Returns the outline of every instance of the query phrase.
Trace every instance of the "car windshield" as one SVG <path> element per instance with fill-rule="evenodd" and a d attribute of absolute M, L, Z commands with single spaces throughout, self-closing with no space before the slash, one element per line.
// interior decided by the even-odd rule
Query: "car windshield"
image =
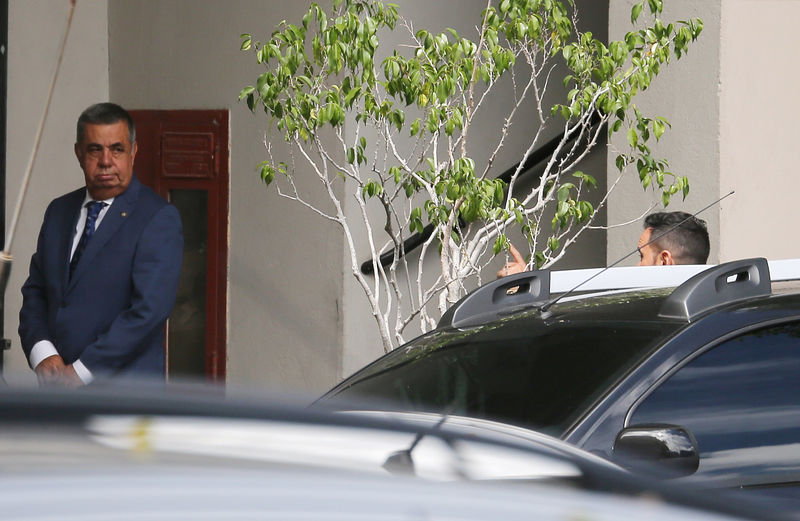
<path fill-rule="evenodd" d="M 394 351 L 343 382 L 327 396 L 348 402 L 379 401 L 382 408 L 438 412 L 483 418 L 521 425 L 560 437 L 624 375 L 652 351 L 664 337 L 666 325 L 649 322 L 616 322 L 612 324 L 561 321 L 532 331 L 530 327 L 500 327 L 496 329 L 482 329 L 472 334 L 460 331 L 438 332 L 424 336 Z"/>

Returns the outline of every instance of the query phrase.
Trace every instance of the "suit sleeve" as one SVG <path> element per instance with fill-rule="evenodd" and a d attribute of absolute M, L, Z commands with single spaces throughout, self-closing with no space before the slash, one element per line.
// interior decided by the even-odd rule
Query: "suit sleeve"
<path fill-rule="evenodd" d="M 163 326 L 174 305 L 182 263 L 183 241 L 181 221 L 177 209 L 171 205 L 165 205 L 154 216 L 141 233 L 134 257 L 131 277 L 132 289 L 130 305 L 112 323 L 108 330 L 84 350 L 79 359 L 92 373 L 107 373 L 126 366 L 129 362 L 139 356 L 143 350 L 151 347 L 159 335 L 163 335 Z"/>
<path fill-rule="evenodd" d="M 28 277 L 22 287 L 23 300 L 19 315 L 19 326 L 18 331 L 21 341 L 21 345 L 28 360 L 32 349 L 37 342 L 43 340 L 53 341 L 49 330 L 48 321 L 48 290 L 45 275 L 44 256 L 46 239 L 45 235 L 51 212 L 51 207 L 47 208 L 37 243 L 37 248 L 31 259 Z"/>

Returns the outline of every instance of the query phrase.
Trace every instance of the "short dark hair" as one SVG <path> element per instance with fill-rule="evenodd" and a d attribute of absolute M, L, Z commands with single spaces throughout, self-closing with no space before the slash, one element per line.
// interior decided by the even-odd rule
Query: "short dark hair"
<path fill-rule="evenodd" d="M 131 116 L 125 109 L 116 104 L 108 102 L 103 102 L 92 105 L 83 111 L 80 116 L 77 123 L 76 142 L 80 144 L 83 138 L 86 124 L 103 125 L 110 125 L 118 122 L 123 121 L 127 124 L 129 133 L 129 142 L 132 146 L 136 139 L 135 125 Z"/>
<path fill-rule="evenodd" d="M 651 229 L 651 238 L 665 234 L 652 243 L 661 250 L 667 250 L 671 253 L 677 264 L 706 264 L 710 249 L 709 237 L 705 221 L 684 212 L 676 211 L 674 212 L 658 212 L 648 215 L 645 219 L 644 227 Z"/>

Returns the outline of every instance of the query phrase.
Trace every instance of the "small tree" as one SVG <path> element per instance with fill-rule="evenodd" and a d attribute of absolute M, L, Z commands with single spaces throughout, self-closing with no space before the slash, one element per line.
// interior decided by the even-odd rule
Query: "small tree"
<path fill-rule="evenodd" d="M 508 248 L 507 231 L 516 226 L 528 240 L 529 267 L 548 267 L 560 259 L 607 201 L 607 193 L 595 207 L 585 198 L 586 191 L 597 186 L 594 177 L 575 169 L 588 152 L 608 135 L 625 130 L 630 148 L 615 158 L 620 174 L 635 167 L 643 187 L 656 186 L 662 193 L 664 206 L 676 192 L 686 196 L 689 186 L 687 178 L 669 173 L 666 161 L 652 156 L 648 143 L 651 137 L 660 138 L 669 125 L 663 118 L 643 116 L 632 101 L 638 92 L 646 89 L 672 56 L 681 57 L 703 28 L 700 19 L 666 24 L 660 18 L 663 0 L 643 0 L 632 7 L 631 20 L 635 25 L 647 6 L 651 17 L 646 26 L 628 33 L 623 40 L 604 44 L 588 33 L 577 32 L 575 6 L 556 0 L 489 0 L 479 20 L 475 41 L 450 30 L 440 34 L 417 29 L 399 16 L 397 6 L 372 0 L 333 0 L 332 15 L 313 3 L 298 25 L 282 22 L 265 43 L 254 41 L 250 34 L 242 35 L 242 50 L 254 51 L 257 62 L 267 69 L 239 95 L 253 112 L 260 106 L 268 117 L 270 130 L 279 132 L 291 147 L 290 158 L 276 158 L 266 137 L 267 158 L 260 166 L 261 179 L 270 185 L 279 173 L 278 193 L 305 205 L 343 228 L 352 263 L 352 272 L 368 298 L 386 350 L 403 342 L 403 332 L 415 320 L 423 331 L 430 329 L 444 310 L 462 296 L 491 259 Z M 508 183 L 489 175 L 506 139 L 511 123 L 522 115 L 535 117 L 539 124 Z M 469 141 L 471 128 L 504 77 L 514 84 L 496 143 Z M 520 191 L 523 163 L 556 125 L 560 139 L 538 184 Z M 346 217 L 342 195 L 356 199 L 372 257 L 374 280 L 360 272 L 355 242 L 353 216 Z M 295 175 L 316 175 L 330 197 L 330 207 L 316 205 L 296 189 Z M 397 30 L 407 31 L 411 42 L 407 54 L 394 50 L 378 63 L 380 35 Z M 569 91 L 563 103 L 545 107 L 544 97 L 558 63 L 569 71 L 562 83 Z M 422 245 L 413 271 L 402 245 L 411 233 L 421 233 L 427 223 L 434 231 Z M 438 256 L 436 277 L 422 277 L 426 258 Z M 491 150 L 487 162 L 477 165 L 470 152 L 475 146 Z M 384 268 L 378 258 L 387 247 L 394 251 L 393 261 Z M 547 207 L 553 208 L 554 219 L 543 222 Z"/>

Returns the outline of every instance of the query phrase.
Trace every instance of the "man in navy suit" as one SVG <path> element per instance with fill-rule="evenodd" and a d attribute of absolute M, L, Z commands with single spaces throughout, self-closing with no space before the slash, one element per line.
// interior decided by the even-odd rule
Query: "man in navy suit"
<path fill-rule="evenodd" d="M 137 150 L 134 123 L 126 110 L 112 103 L 100 103 L 87 108 L 78 119 L 75 153 L 85 176 L 85 187 L 55 199 L 47 208 L 35 252 L 31 259 L 29 276 L 22 288 L 23 299 L 19 329 L 23 349 L 41 385 L 79 387 L 99 379 L 133 377 L 165 380 L 164 325 L 174 303 L 181 266 L 183 243 L 181 222 L 177 209 L 138 181 L 132 171 Z"/>

